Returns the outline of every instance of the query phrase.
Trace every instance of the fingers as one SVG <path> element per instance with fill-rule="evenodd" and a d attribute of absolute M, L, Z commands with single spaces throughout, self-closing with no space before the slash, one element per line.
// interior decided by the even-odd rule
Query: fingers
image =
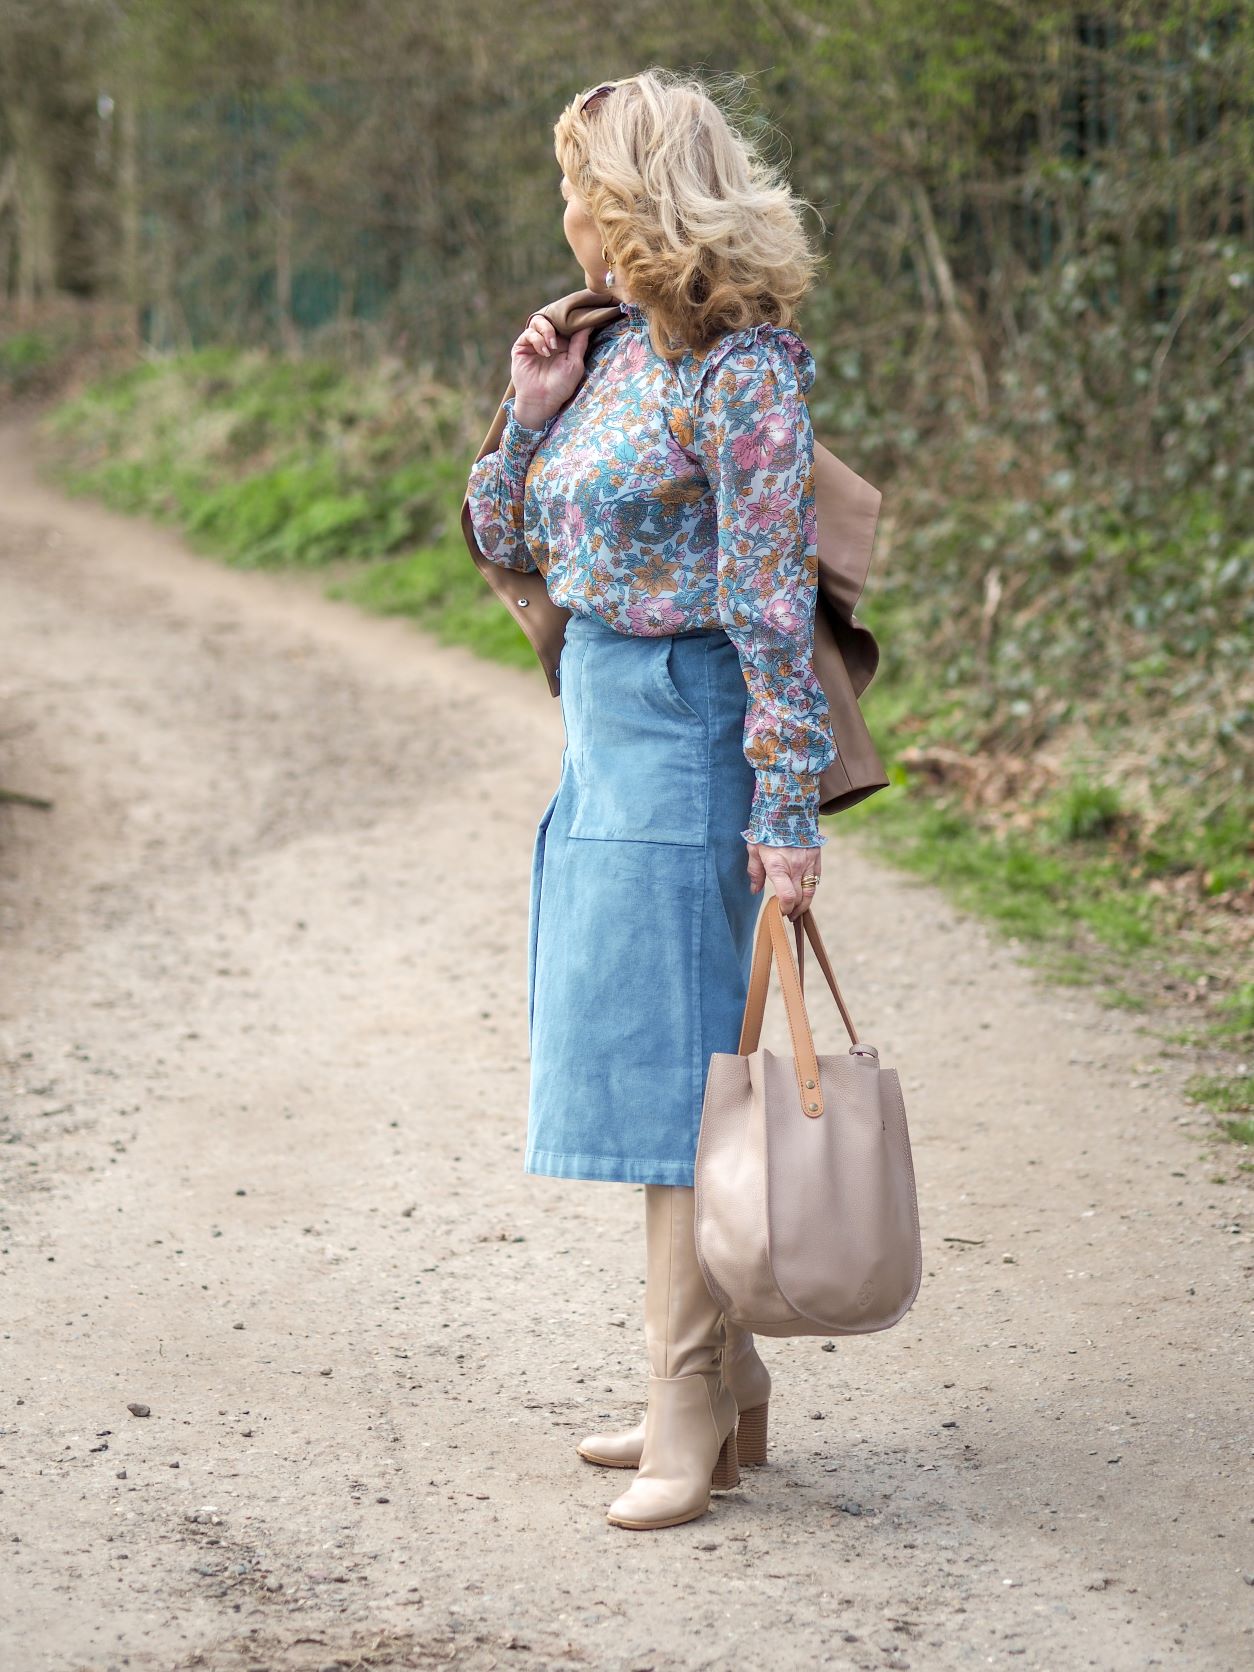
<path fill-rule="evenodd" d="M 807 848 L 783 848 L 757 844 L 756 852 L 780 902 L 781 913 L 790 921 L 796 921 L 810 906 L 817 882 L 811 887 L 802 879 L 819 877 L 821 849 Z"/>
<path fill-rule="evenodd" d="M 810 908 L 821 877 L 821 849 L 798 849 L 799 860 L 794 876 L 802 900 L 799 915 Z"/>
<path fill-rule="evenodd" d="M 565 352 L 578 364 L 582 365 L 584 353 L 591 331 L 591 327 L 582 327 L 568 339 L 562 337 L 545 315 L 539 313 L 532 315 L 515 344 L 515 348 L 526 347 L 542 359 L 551 359 Z"/>
<path fill-rule="evenodd" d="M 760 855 L 760 850 L 757 844 L 748 844 L 748 870 L 751 892 L 756 894 L 761 892 L 765 885 L 766 877 L 766 870 Z"/>
<path fill-rule="evenodd" d="M 568 342 L 568 351 L 572 358 L 578 361 L 582 365 L 584 353 L 591 331 L 590 327 L 585 326 L 576 331 Z"/>
<path fill-rule="evenodd" d="M 543 314 L 537 313 L 532 315 L 523 331 L 520 335 L 516 346 L 526 346 L 542 358 L 549 358 L 557 351 L 559 335 L 550 321 Z"/>
<path fill-rule="evenodd" d="M 790 919 L 798 902 L 799 886 L 794 884 L 787 856 L 788 850 L 759 845 L 757 851 L 766 874 L 770 878 L 775 893 L 779 899 L 781 912 Z"/>
<path fill-rule="evenodd" d="M 802 896 L 799 882 L 795 880 L 790 869 L 782 864 L 770 871 L 772 883 L 780 902 L 781 912 L 789 921 L 793 921 L 802 905 Z"/>

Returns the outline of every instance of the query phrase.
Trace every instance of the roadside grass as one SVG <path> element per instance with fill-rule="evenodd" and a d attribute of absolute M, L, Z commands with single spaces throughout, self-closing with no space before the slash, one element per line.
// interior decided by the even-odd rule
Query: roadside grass
<path fill-rule="evenodd" d="M 102 368 L 133 355 L 126 307 L 107 301 L 84 302 L 82 298 L 56 294 L 29 301 L 20 306 L 0 298 L 0 409 L 11 403 L 52 400 L 86 372 L 98 374 Z"/>
<path fill-rule="evenodd" d="M 467 464 L 483 428 L 464 398 L 391 362 L 352 372 L 329 362 L 215 348 L 134 365 L 96 380 L 45 416 L 55 478 L 70 492 L 95 494 L 114 507 L 175 524 L 199 550 L 240 566 L 329 571 L 328 593 L 374 613 L 409 618 L 444 643 L 464 645 L 489 659 L 539 672 L 530 644 L 469 562 L 459 523 Z M 1192 1004 L 1198 1022 L 1170 1037 L 1206 1062 L 1188 1092 L 1215 1117 L 1215 1133 L 1248 1150 L 1254 1125 L 1254 983 L 1242 982 L 1240 911 L 1250 880 L 1250 830 L 1239 806 L 1192 821 L 1185 798 L 1149 829 L 1114 774 L 1102 774 L 1102 750 L 1117 758 L 1117 738 L 1090 737 L 1088 763 L 989 792 L 946 776 L 944 749 L 965 772 L 972 755 L 965 745 L 977 693 L 941 678 L 923 678 L 898 648 L 910 638 L 902 587 L 877 595 L 874 570 L 864 610 L 890 651 L 865 701 L 868 721 L 889 765 L 891 787 L 824 825 L 826 835 L 852 833 L 875 854 L 930 883 L 1009 937 L 1050 980 L 1090 986 L 1105 1002 L 1165 1022 L 1169 1005 Z M 943 763 L 939 782 L 924 773 L 929 748 Z"/>
<path fill-rule="evenodd" d="M 1254 982 L 1241 981 L 1248 938 L 1242 933 L 1243 917 L 1208 892 L 1205 881 L 1215 874 L 1196 860 L 1206 849 L 1206 836 L 1184 829 L 1161 838 L 1158 847 L 1129 856 L 1118 821 L 1077 819 L 1074 791 L 1067 786 L 1044 800 L 1021 831 L 988 830 L 954 791 L 925 791 L 901 762 L 903 740 L 926 692 L 875 682 L 863 702 L 867 720 L 886 757 L 889 788 L 822 825 L 825 831 L 854 832 L 869 851 L 940 889 L 951 901 L 989 923 L 1051 982 L 1090 988 L 1102 1004 L 1144 1015 L 1160 1041 L 1222 1065 L 1187 1082 L 1186 1096 L 1215 1117 L 1215 1134 L 1245 1148 L 1254 1140 L 1254 1121 L 1222 1117 L 1254 1115 Z M 1189 1026 L 1166 1030 L 1163 1018 L 1190 1007 L 1197 1019 Z M 1227 853 L 1249 839 L 1245 831 L 1221 834 L 1214 845 Z"/>
<path fill-rule="evenodd" d="M 50 333 L 36 330 L 22 330 L 7 336 L 0 343 L 0 389 L 9 395 L 17 395 L 36 385 L 55 362 L 60 351 L 59 346 Z"/>
<path fill-rule="evenodd" d="M 482 656 L 518 668 L 537 668 L 536 656 L 521 629 L 485 585 L 470 560 L 460 526 L 460 508 L 465 466 L 460 462 L 457 493 L 446 501 L 437 538 L 422 550 L 380 562 L 328 587 L 329 594 L 376 614 L 408 617 L 443 643 L 467 646 Z"/>

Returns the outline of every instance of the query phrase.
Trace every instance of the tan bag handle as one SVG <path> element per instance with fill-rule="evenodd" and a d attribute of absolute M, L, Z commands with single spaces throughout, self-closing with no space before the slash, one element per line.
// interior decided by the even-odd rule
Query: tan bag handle
<path fill-rule="evenodd" d="M 802 1110 L 809 1118 L 819 1118 L 824 1111 L 824 1100 L 813 1038 L 804 1001 L 800 972 L 803 967 L 803 933 L 808 936 L 855 1050 L 860 1044 L 852 1019 L 842 997 L 810 908 L 795 924 L 798 956 L 796 964 L 789 949 L 778 896 L 770 894 L 759 917 L 738 1053 L 744 1057 L 759 1047 L 771 966 L 774 961 L 779 980 L 791 1037 Z"/>
<path fill-rule="evenodd" d="M 860 1044 L 856 1028 L 841 993 L 811 908 L 804 913 L 794 924 L 797 948 L 798 982 L 800 992 L 804 998 L 804 943 L 803 932 L 810 940 L 817 960 L 833 995 L 852 1045 Z"/>

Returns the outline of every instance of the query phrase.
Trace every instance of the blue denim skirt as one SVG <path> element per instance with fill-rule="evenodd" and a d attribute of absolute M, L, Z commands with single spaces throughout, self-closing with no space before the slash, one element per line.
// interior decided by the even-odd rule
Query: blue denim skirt
<path fill-rule="evenodd" d="M 528 974 L 530 1079 L 525 1171 L 561 1177 L 691 1186 L 709 1054 L 738 1047 L 759 897 L 749 890 L 745 839 L 755 779 L 742 749 L 747 693 L 736 647 L 721 629 L 652 637 L 622 635 L 596 618 L 570 617 L 558 669 L 566 738 L 559 783 L 538 824 L 531 868 Z"/>

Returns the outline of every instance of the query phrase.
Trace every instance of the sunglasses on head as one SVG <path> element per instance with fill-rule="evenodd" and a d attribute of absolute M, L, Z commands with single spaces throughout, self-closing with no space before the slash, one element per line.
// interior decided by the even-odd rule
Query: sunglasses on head
<path fill-rule="evenodd" d="M 602 98 L 614 89 L 615 84 L 601 84 L 585 97 L 580 104 L 580 113 L 586 113 L 595 101 Z"/>

